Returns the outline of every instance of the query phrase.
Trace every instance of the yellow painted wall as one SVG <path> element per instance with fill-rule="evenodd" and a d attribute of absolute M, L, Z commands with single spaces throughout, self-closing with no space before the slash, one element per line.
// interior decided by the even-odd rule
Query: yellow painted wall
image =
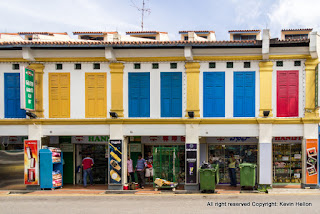
<path fill-rule="evenodd" d="M 40 118 L 42 118 L 44 117 L 43 100 L 43 71 L 45 66 L 42 64 L 31 64 L 27 67 L 34 70 L 35 72 L 35 109 L 34 113 Z"/>
<path fill-rule="evenodd" d="M 49 76 L 49 117 L 52 118 L 70 118 L 70 73 L 50 73 Z"/>
<path fill-rule="evenodd" d="M 109 66 L 111 70 L 110 69 L 111 77 L 111 112 L 115 112 L 117 113 L 119 117 L 124 117 L 123 111 L 123 73 L 124 65 L 121 63 L 111 63 Z"/>
<path fill-rule="evenodd" d="M 267 62 L 261 62 L 259 63 L 260 71 L 260 102 L 259 117 L 263 117 L 263 111 L 270 111 L 269 117 L 271 117 L 273 116 L 272 111 L 272 76 L 273 66 L 273 62 L 269 61 Z"/>
<path fill-rule="evenodd" d="M 106 83 L 106 73 L 86 73 L 85 76 L 85 100 L 86 118 L 105 118 L 107 115 L 107 105 L 106 94 L 107 90 Z"/>
<path fill-rule="evenodd" d="M 187 100 L 186 117 L 188 117 L 188 112 L 193 110 L 195 118 L 196 117 L 200 117 L 199 98 L 199 81 L 200 67 L 200 63 L 196 62 L 187 62 L 185 65 L 186 69 L 187 79 Z"/>
<path fill-rule="evenodd" d="M 316 108 L 315 105 L 315 69 L 320 60 L 316 59 L 312 59 L 310 58 L 306 60 L 305 65 L 305 73 L 306 71 L 305 78 L 305 87 L 306 85 L 305 92 L 306 95 L 305 100 L 305 117 L 319 117 L 319 115 L 315 113 Z"/>

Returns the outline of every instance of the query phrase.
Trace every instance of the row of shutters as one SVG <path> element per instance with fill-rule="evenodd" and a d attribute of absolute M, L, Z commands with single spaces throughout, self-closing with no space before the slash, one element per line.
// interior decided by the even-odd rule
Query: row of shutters
<path fill-rule="evenodd" d="M 299 75 L 298 71 L 277 71 L 277 117 L 289 117 L 298 116 L 299 84 Z M 225 72 L 204 72 L 203 86 L 204 98 L 203 104 L 204 110 L 204 117 L 225 117 Z M 255 72 L 234 72 L 234 101 L 233 105 L 234 113 L 234 117 L 255 117 Z M 182 117 L 182 72 L 161 72 L 161 117 Z M 70 118 L 70 73 L 49 73 L 49 118 Z M 150 117 L 150 73 L 129 73 L 129 117 Z M 97 118 L 106 117 L 106 73 L 87 73 L 85 77 L 86 79 L 85 89 L 86 117 L 91 118 Z M 4 77 L 5 79 L 5 118 L 25 118 L 25 111 L 20 109 L 20 77 L 19 73 L 6 73 Z"/>

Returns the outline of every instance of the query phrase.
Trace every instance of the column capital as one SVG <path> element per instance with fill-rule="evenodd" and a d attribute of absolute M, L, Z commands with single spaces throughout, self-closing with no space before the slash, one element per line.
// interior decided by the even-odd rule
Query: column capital
<path fill-rule="evenodd" d="M 185 64 L 186 72 L 189 73 L 200 73 L 200 63 L 198 62 L 186 62 Z"/>
<path fill-rule="evenodd" d="M 262 72 L 272 72 L 273 70 L 273 62 L 271 61 L 261 61 L 259 64 L 259 69 L 260 67 L 259 71 Z"/>
<path fill-rule="evenodd" d="M 36 73 L 43 73 L 43 71 L 45 67 L 43 64 L 37 63 L 33 63 L 27 66 L 27 67 L 31 69 L 35 70 Z"/>
<path fill-rule="evenodd" d="M 114 73 L 123 73 L 124 65 L 123 63 L 110 63 L 109 68 L 110 66 L 111 71 L 109 72 Z"/>

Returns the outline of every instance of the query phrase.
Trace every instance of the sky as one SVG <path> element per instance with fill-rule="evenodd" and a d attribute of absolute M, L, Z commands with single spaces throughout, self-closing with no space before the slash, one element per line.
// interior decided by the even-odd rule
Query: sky
<path fill-rule="evenodd" d="M 270 29 L 272 39 L 280 36 L 281 29 L 296 28 L 313 28 L 315 32 L 320 30 L 320 0 L 146 0 L 146 8 L 150 8 L 150 14 L 146 14 L 144 20 L 144 30 L 152 30 L 168 32 L 171 40 L 178 40 L 180 37 L 178 32 L 182 30 L 206 30 L 215 31 L 217 40 L 229 40 L 228 30 L 253 29 Z M 72 31 L 117 31 L 122 34 L 128 31 L 141 31 L 141 12 L 132 5 L 142 6 L 142 0 L 46 0 L 0 0 L 0 18 L 1 22 L 0 27 L 0 32 L 14 33 L 24 31 L 34 31 L 67 32 L 72 36 Z"/>

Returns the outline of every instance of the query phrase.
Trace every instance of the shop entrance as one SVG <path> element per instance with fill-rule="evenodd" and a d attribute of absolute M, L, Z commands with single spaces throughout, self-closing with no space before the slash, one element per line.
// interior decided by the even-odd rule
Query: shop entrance
<path fill-rule="evenodd" d="M 79 170 L 81 169 L 82 160 L 89 154 L 92 159 L 94 160 L 94 164 L 92 168 L 93 180 L 94 184 L 107 184 L 108 182 L 108 149 L 107 144 L 83 144 L 79 145 L 80 144 L 76 145 L 77 151 L 76 164 L 77 162 L 77 170 L 76 174 L 77 179 L 76 183 L 79 184 L 83 184 L 83 170 Z"/>
<path fill-rule="evenodd" d="M 225 145 L 209 145 L 209 161 L 210 163 L 219 164 L 219 173 L 220 179 L 219 177 L 220 184 L 229 184 L 230 182 L 229 174 L 228 169 L 228 157 L 229 159 L 231 150 L 234 154 L 234 156 L 237 161 L 236 167 L 236 171 L 237 183 L 240 183 L 240 175 L 239 164 L 242 163 L 253 163 L 257 164 L 257 156 L 258 150 L 257 145 L 233 145 L 227 144 Z"/>
<path fill-rule="evenodd" d="M 302 149 L 301 147 L 302 137 L 275 137 L 273 140 L 273 180 L 274 184 L 300 184 L 302 177 Z"/>

